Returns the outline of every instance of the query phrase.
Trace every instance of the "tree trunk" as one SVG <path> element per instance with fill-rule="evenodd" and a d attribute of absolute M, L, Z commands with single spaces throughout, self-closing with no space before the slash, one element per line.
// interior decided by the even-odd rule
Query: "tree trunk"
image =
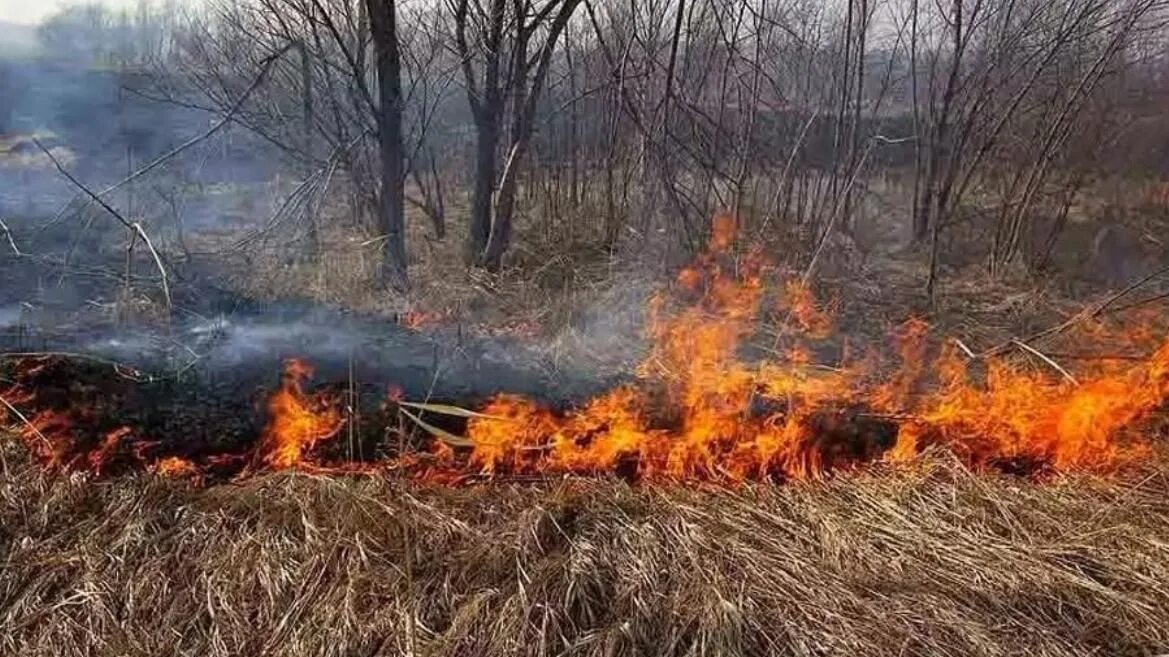
<path fill-rule="evenodd" d="M 477 122 L 477 136 L 475 180 L 471 211 L 471 221 L 467 257 L 468 264 L 482 266 L 491 236 L 493 217 L 493 197 L 497 168 L 497 153 L 500 136 L 500 131 L 498 117 L 485 117 Z"/>
<path fill-rule="evenodd" d="M 380 204 L 378 226 L 382 234 L 382 275 L 385 282 L 396 289 L 403 289 L 408 285 L 405 240 L 404 150 L 402 124 L 403 104 L 401 82 L 401 66 L 396 24 L 395 0 L 366 0 L 375 51 L 379 98 L 377 118 L 380 159 L 382 163 Z"/>
<path fill-rule="evenodd" d="M 315 150 L 313 137 L 315 128 L 313 89 L 313 78 L 309 50 L 303 38 L 297 44 L 299 57 L 302 97 L 302 140 L 303 174 L 306 178 L 310 175 L 315 164 L 314 159 Z M 316 211 L 311 206 L 307 218 L 308 239 L 306 245 L 309 252 L 305 255 L 314 256 L 320 252 L 320 242 Z"/>
<path fill-rule="evenodd" d="M 518 166 L 526 154 L 528 142 L 524 140 L 515 144 L 509 154 L 498 188 L 488 242 L 480 264 L 490 271 L 497 271 L 500 267 L 503 254 L 509 249 L 511 239 L 512 219 L 514 214 L 515 198 L 518 186 Z"/>
<path fill-rule="evenodd" d="M 516 1 L 510 16 L 506 0 L 493 0 L 482 31 L 483 75 L 481 85 L 474 69 L 475 60 L 466 29 L 472 25 L 469 0 L 453 1 L 456 46 L 460 59 L 469 102 L 475 119 L 477 146 L 475 185 L 471 211 L 471 223 L 466 256 L 468 264 L 494 271 L 498 269 L 509 244 L 518 173 L 533 133 L 537 102 L 545 84 L 555 45 L 580 0 L 552 0 L 534 15 L 528 15 L 527 4 Z M 509 154 L 502 176 L 498 177 L 498 159 L 503 125 L 509 106 L 512 113 L 506 144 Z M 544 37 L 537 56 L 529 60 L 530 39 L 537 33 Z M 505 45 L 505 29 L 513 29 L 509 52 Z M 545 35 L 538 30 L 545 20 L 551 20 Z"/>

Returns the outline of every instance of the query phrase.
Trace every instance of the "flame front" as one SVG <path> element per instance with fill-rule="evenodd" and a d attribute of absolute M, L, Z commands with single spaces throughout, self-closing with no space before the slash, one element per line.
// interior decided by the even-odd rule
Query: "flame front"
<path fill-rule="evenodd" d="M 928 324 L 913 317 L 894 332 L 900 364 L 892 373 L 876 365 L 873 357 L 829 368 L 814 365 L 810 345 L 832 335 L 832 321 L 806 285 L 794 278 L 782 283 L 774 301 L 779 333 L 769 358 L 748 362 L 739 357 L 739 350 L 757 330 L 767 287 L 763 282 L 768 265 L 757 250 L 733 255 L 734 220 L 719 216 L 714 223 L 710 251 L 678 275 L 677 286 L 693 303 L 668 313 L 664 295 L 650 301 L 648 332 L 654 346 L 638 371 L 639 385 L 621 387 L 561 417 L 525 399 L 506 395 L 496 398 L 467 428 L 472 447 L 469 463 L 487 473 L 610 472 L 633 467 L 642 478 L 788 479 L 813 477 L 829 469 L 881 460 L 909 461 L 929 445 L 945 445 L 975 468 L 1026 464 L 1057 469 L 1108 469 L 1148 455 L 1151 441 L 1138 425 L 1169 398 L 1169 341 L 1159 344 L 1146 324 L 1122 334 L 1088 324 L 1097 342 L 1151 342 L 1156 349 L 1150 359 L 1125 368 L 1106 362 L 1087 377 L 1074 382 L 998 358 L 984 361 L 985 381 L 977 384 L 958 350 L 946 346 L 932 362 L 927 362 Z"/>
<path fill-rule="evenodd" d="M 404 453 L 378 463 L 323 462 L 313 449 L 339 434 L 346 421 L 338 395 L 305 391 L 313 369 L 301 360 L 288 360 L 280 387 L 267 400 L 267 424 L 250 454 L 217 454 L 196 458 L 164 452 L 121 424 L 94 431 L 91 414 L 64 403 L 38 405 L 37 387 L 16 385 L 0 392 L 10 406 L 40 409 L 19 421 L 9 417 L 38 461 L 49 467 L 86 468 L 100 475 L 116 459 L 126 457 L 163 476 L 200 478 L 209 469 L 238 471 L 238 465 L 251 459 L 247 470 L 310 467 L 339 471 L 388 467 L 438 481 L 458 480 L 463 474 L 619 473 L 649 480 L 790 480 L 875 462 L 910 462 L 931 445 L 947 448 L 972 467 L 1031 472 L 1050 469 L 1106 471 L 1150 456 L 1156 435 L 1147 421 L 1169 399 L 1169 345 L 1154 316 L 1122 331 L 1091 321 L 1078 327 L 1084 341 L 1145 350 L 1146 359 L 1103 358 L 1075 377 L 1036 351 L 1018 351 L 1017 356 L 976 359 L 947 341 L 939 347 L 924 320 L 912 318 L 893 330 L 895 365 L 884 365 L 878 349 L 854 359 L 833 337 L 833 316 L 798 277 L 785 277 L 757 250 L 736 250 L 734 219 L 722 215 L 713 222 L 710 250 L 678 274 L 673 292 L 653 295 L 647 310 L 649 349 L 633 380 L 562 414 L 527 398 L 501 393 L 466 421 L 467 446 L 434 440 L 428 454 Z M 817 361 L 827 345 L 841 354 L 830 367 Z M 26 377 L 35 381 L 36 362 Z"/>

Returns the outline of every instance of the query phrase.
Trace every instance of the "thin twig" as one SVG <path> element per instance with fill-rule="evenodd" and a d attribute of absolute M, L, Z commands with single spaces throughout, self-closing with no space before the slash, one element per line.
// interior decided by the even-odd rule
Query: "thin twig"
<path fill-rule="evenodd" d="M 1074 385 L 1079 385 L 1079 381 L 1064 368 L 1051 358 L 1029 345 L 1018 340 L 1011 341 L 1020 348 L 1039 358 L 1058 372 L 1066 379 Z"/>
<path fill-rule="evenodd" d="M 865 167 L 869 156 L 878 143 L 885 144 L 897 144 L 915 139 L 915 137 L 891 138 L 876 134 L 871 140 L 859 161 L 854 168 L 843 190 L 834 200 L 832 212 L 829 216 L 828 221 L 809 262 L 801 278 L 801 282 L 805 285 L 809 284 L 820 257 L 829 239 L 834 232 L 848 196 L 850 195 L 859 175 Z"/>
<path fill-rule="evenodd" d="M 206 131 L 156 158 L 152 161 L 118 182 L 99 191 L 96 196 L 105 196 L 151 171 L 170 159 L 213 135 L 231 121 L 254 91 L 265 79 L 272 65 L 293 46 L 289 43 L 260 62 L 261 68 L 257 75 L 243 93 L 218 122 L 213 125 Z"/>
<path fill-rule="evenodd" d="M 788 177 L 795 159 L 803 145 L 809 130 L 818 115 L 818 110 L 813 110 L 809 115 L 789 153 L 782 171 L 778 179 L 777 188 L 771 208 L 763 223 L 759 233 L 765 235 L 774 215 L 778 214 L 780 199 L 785 189 Z"/>
<path fill-rule="evenodd" d="M 23 257 L 25 254 L 21 252 L 14 240 L 11 231 L 3 219 L 0 219 L 0 231 L 3 231 L 6 238 L 15 255 Z"/>
<path fill-rule="evenodd" d="M 2 396 L 0 396 L 0 404 L 2 404 L 24 424 L 31 430 L 33 434 L 41 440 L 47 447 L 51 447 L 51 443 L 35 425 L 17 408 L 9 402 Z"/>
<path fill-rule="evenodd" d="M 318 170 L 307 177 L 293 189 L 262 227 L 253 230 L 238 240 L 229 247 L 229 251 L 238 251 L 253 242 L 265 237 L 267 233 L 284 222 L 286 213 L 290 213 L 290 208 L 306 202 L 304 199 L 310 195 L 312 186 L 322 174 L 324 170 Z"/>
<path fill-rule="evenodd" d="M 90 190 L 82 183 L 65 169 L 58 159 L 38 139 L 33 138 L 33 142 L 48 158 L 62 176 L 100 205 L 120 222 L 124 227 L 133 232 L 133 225 L 115 209 Z"/>
<path fill-rule="evenodd" d="M 968 358 L 973 359 L 977 359 L 976 354 L 961 340 L 957 338 L 952 338 L 953 342 L 965 353 Z"/>
<path fill-rule="evenodd" d="M 323 176 L 331 177 L 338 164 L 343 153 L 353 148 L 358 142 L 369 134 L 368 130 L 358 135 L 347 144 L 337 146 L 324 167 L 311 173 L 290 192 L 282 203 L 262 227 L 255 229 L 234 243 L 228 250 L 238 250 L 261 238 L 284 221 L 284 216 L 295 201 L 298 206 L 302 203 L 311 203 L 312 187 Z M 328 184 L 327 177 L 324 185 Z"/>
<path fill-rule="evenodd" d="M 1098 316 L 1106 310 L 1116 301 L 1139 288 L 1150 281 L 1169 273 L 1169 266 L 1165 266 L 1143 277 L 1107 299 L 1092 313 L 1092 317 Z"/>
<path fill-rule="evenodd" d="M 161 284 L 167 306 L 168 312 L 173 311 L 173 305 L 168 280 L 168 275 L 161 259 L 150 239 L 139 222 L 134 222 L 133 227 L 137 233 L 146 244 L 153 258 L 160 273 L 161 279 Z"/>
<path fill-rule="evenodd" d="M 1046 352 L 1053 358 L 1058 358 L 1072 360 L 1118 361 L 1146 362 L 1149 357 L 1146 355 L 1124 354 L 1118 353 L 1084 353 Z"/>
<path fill-rule="evenodd" d="M 1106 314 L 1114 314 L 1153 303 L 1162 300 L 1169 299 L 1169 292 L 1164 292 L 1141 300 L 1132 302 L 1121 306 L 1109 309 Z"/>

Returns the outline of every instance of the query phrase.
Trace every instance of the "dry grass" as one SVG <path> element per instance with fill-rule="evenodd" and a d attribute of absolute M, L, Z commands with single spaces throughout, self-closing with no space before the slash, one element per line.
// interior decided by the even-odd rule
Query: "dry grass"
<path fill-rule="evenodd" d="M 574 310 L 586 306 L 599 294 L 613 286 L 617 265 L 615 255 L 604 248 L 596 230 L 570 235 L 563 227 L 553 229 L 523 217 L 516 228 L 517 238 L 502 271 L 492 274 L 465 266 L 466 224 L 455 219 L 466 216 L 465 199 L 453 198 L 448 213 L 453 217 L 444 240 L 434 240 L 430 222 L 415 208 L 408 209 L 407 242 L 409 246 L 411 289 L 404 293 L 388 290 L 378 280 L 382 246 L 375 235 L 354 228 L 344 208 L 328 204 L 320 217 L 319 250 L 309 256 L 304 243 L 291 243 L 276 234 L 252 241 L 242 252 L 225 248 L 240 237 L 239 231 L 213 232 L 187 238 L 193 251 L 208 254 L 218 270 L 231 271 L 224 282 L 226 286 L 252 299 L 276 302 L 290 298 L 305 299 L 390 318 L 411 312 L 424 313 L 435 321 L 519 333 L 538 330 L 551 335 L 571 322 Z"/>
<path fill-rule="evenodd" d="M 375 478 L 320 478 L 288 473 L 202 490 L 145 477 L 101 483 L 47 477 L 9 462 L 0 493 L 0 653 L 18 655 L 608 655 L 1148 655 L 1169 650 L 1169 466 L 1123 482 L 1081 478 L 1038 483 L 971 475 L 940 456 L 914 471 L 855 475 L 820 483 L 735 489 L 633 488 L 615 481 L 573 480 L 526 486 L 500 484 L 461 490 L 421 487 Z"/>

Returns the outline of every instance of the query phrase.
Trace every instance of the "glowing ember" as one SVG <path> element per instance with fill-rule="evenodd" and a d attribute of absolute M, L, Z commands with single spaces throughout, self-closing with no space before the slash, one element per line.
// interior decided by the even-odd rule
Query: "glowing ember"
<path fill-rule="evenodd" d="M 65 413 L 52 410 L 46 410 L 34 415 L 21 431 L 21 436 L 29 450 L 36 460 L 48 467 L 60 467 L 67 464 L 68 456 L 72 453 L 75 440 L 73 433 L 73 422 L 71 417 Z"/>
<path fill-rule="evenodd" d="M 151 469 L 157 474 L 164 477 L 178 478 L 197 477 L 201 474 L 200 469 L 191 461 L 183 458 L 171 456 L 163 458 L 153 465 Z"/>
<path fill-rule="evenodd" d="M 445 311 L 428 312 L 411 309 L 399 315 L 398 321 L 400 325 L 413 330 L 418 330 L 430 326 L 434 326 L 442 323 L 448 318 L 449 313 Z"/>

